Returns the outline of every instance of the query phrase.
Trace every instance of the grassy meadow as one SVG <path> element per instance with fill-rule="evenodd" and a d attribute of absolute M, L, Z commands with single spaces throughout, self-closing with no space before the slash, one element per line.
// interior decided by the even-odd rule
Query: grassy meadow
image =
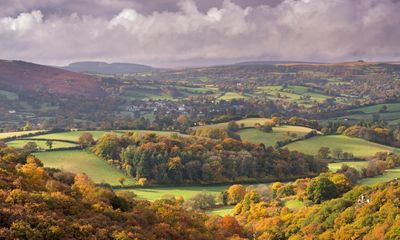
<path fill-rule="evenodd" d="M 340 169 L 343 165 L 347 165 L 351 167 L 358 169 L 356 170 L 361 170 L 362 168 L 366 168 L 368 164 L 368 161 L 343 161 L 345 162 L 341 162 L 329 163 L 328 166 L 329 170 L 335 172 Z"/>
<path fill-rule="evenodd" d="M 318 136 L 304 140 L 300 141 L 294 142 L 285 146 L 290 150 L 294 150 L 306 153 L 307 154 L 316 155 L 318 151 L 321 147 L 329 147 L 331 150 L 336 149 L 340 149 L 344 152 L 352 153 L 357 157 L 369 157 L 374 155 L 378 152 L 393 152 L 394 148 L 379 144 L 367 141 L 363 139 L 357 138 L 353 138 L 342 135 L 330 135 L 328 136 Z"/>
<path fill-rule="evenodd" d="M 20 137 L 25 136 L 30 134 L 34 134 L 42 132 L 44 132 L 47 130 L 35 130 L 31 131 L 26 131 L 12 132 L 0 133 L 0 139 L 4 139 L 14 137 Z"/>
<path fill-rule="evenodd" d="M 92 153 L 88 151 L 80 150 L 68 150 L 64 151 L 40 152 L 33 154 L 41 160 L 45 167 L 56 168 L 66 171 L 74 173 L 85 173 L 96 183 L 107 183 L 116 186 L 121 184 L 116 180 L 120 177 L 124 177 L 126 179 L 125 184 L 128 185 L 134 184 L 134 180 L 131 178 L 126 176 L 119 170 L 113 166 L 109 165 L 106 161 L 98 157 Z"/>
<path fill-rule="evenodd" d="M 49 148 L 46 143 L 46 141 L 32 140 L 16 140 L 8 142 L 7 141 L 7 145 L 11 147 L 16 147 L 14 148 L 20 149 L 24 147 L 28 142 L 32 142 L 36 143 L 39 149 L 44 150 L 49 150 Z M 63 142 L 57 141 L 53 141 L 52 149 L 66 148 L 77 147 L 78 145 L 76 144 Z"/>
<path fill-rule="evenodd" d="M 256 143 L 262 143 L 268 146 L 275 146 L 276 142 L 281 141 L 287 139 L 291 139 L 295 138 L 302 137 L 313 130 L 310 128 L 298 126 L 280 126 L 278 127 L 273 127 L 273 132 L 267 133 L 254 128 L 248 129 L 244 129 L 237 132 L 241 137 L 242 141 L 248 141 Z"/>
<path fill-rule="evenodd" d="M 116 130 L 114 131 L 74 131 L 68 132 L 54 133 L 35 136 L 30 138 L 31 139 L 46 139 L 61 140 L 65 140 L 77 142 L 82 133 L 87 132 L 92 134 L 94 139 L 96 140 L 102 136 L 106 133 L 114 132 L 121 135 L 126 132 L 145 133 L 153 133 L 161 135 L 169 135 L 175 132 L 158 131 L 140 130 Z"/>

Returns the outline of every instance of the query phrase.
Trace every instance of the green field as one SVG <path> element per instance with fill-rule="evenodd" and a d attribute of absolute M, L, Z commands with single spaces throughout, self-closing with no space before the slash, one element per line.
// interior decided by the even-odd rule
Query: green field
<path fill-rule="evenodd" d="M 186 201 L 192 197 L 196 194 L 201 192 L 205 192 L 211 194 L 216 195 L 223 191 L 227 189 L 231 185 L 219 185 L 217 186 L 188 186 L 166 187 L 160 187 L 138 188 L 128 190 L 133 191 L 139 198 L 146 199 L 152 201 L 156 200 L 161 199 L 168 196 L 173 196 L 177 197 L 182 196 Z"/>
<path fill-rule="evenodd" d="M 380 152 L 391 152 L 395 150 L 393 148 L 375 143 L 370 142 L 366 140 L 357 138 L 353 138 L 342 135 L 331 135 L 327 136 L 318 136 L 304 140 L 292 143 L 285 146 L 290 150 L 296 150 L 307 154 L 316 155 L 318 151 L 321 147 L 329 147 L 331 150 L 336 149 L 340 149 L 344 152 L 354 153 L 353 154 L 358 157 L 367 157 L 375 155 L 375 153 Z"/>
<path fill-rule="evenodd" d="M 248 98 L 247 96 L 239 94 L 240 93 L 232 92 L 226 92 L 225 94 L 218 98 L 218 99 L 222 100 L 226 100 L 241 99 Z"/>
<path fill-rule="evenodd" d="M 243 127 L 255 127 L 253 126 L 257 123 L 263 124 L 266 120 L 269 120 L 269 118 L 248 118 L 244 119 L 235 121 L 238 125 L 240 125 L 244 124 Z M 202 126 L 196 127 L 199 128 L 209 128 L 207 127 L 216 128 L 225 128 L 228 126 L 229 122 L 225 122 L 221 123 L 213 124 Z"/>
<path fill-rule="evenodd" d="M 347 165 L 351 167 L 358 169 L 356 170 L 361 170 L 362 168 L 366 168 L 368 164 L 368 161 L 344 161 L 346 162 L 329 163 L 328 166 L 329 170 L 335 172 L 340 169 L 343 165 Z"/>
<path fill-rule="evenodd" d="M 237 132 L 241 137 L 242 141 L 250 141 L 256 143 L 262 143 L 268 146 L 275 146 L 276 142 L 281 141 L 287 139 L 291 139 L 295 138 L 302 137 L 313 130 L 310 128 L 298 126 L 281 126 L 279 127 L 274 127 L 273 132 L 269 133 L 263 132 L 259 130 L 254 128 L 248 129 L 244 129 Z M 292 136 L 292 134 L 296 134 L 296 137 Z"/>
<path fill-rule="evenodd" d="M 1 90 L 0 91 L 0 97 L 4 97 L 8 99 L 9 100 L 18 100 L 18 95 L 12 92 Z"/>
<path fill-rule="evenodd" d="M 369 185 L 371 186 L 380 183 L 391 181 L 391 180 L 400 178 L 400 168 L 396 168 L 394 169 L 387 169 L 383 175 L 378 176 L 371 178 L 365 178 L 360 180 L 359 184 Z"/>
<path fill-rule="evenodd" d="M 112 131 L 70 131 L 72 132 L 67 132 L 57 133 L 47 134 L 31 137 L 31 139 L 45 139 L 62 140 L 73 141 L 77 142 L 82 133 L 87 132 L 92 134 L 95 140 L 99 138 L 108 132 L 114 132 Z M 169 135 L 173 133 L 174 132 L 158 131 L 138 130 L 116 130 L 115 132 L 118 134 L 122 134 L 125 132 L 147 133 L 154 133 L 162 135 Z"/>
<path fill-rule="evenodd" d="M 38 145 L 39 149 L 44 149 L 46 150 L 50 148 L 46 145 L 46 141 L 30 140 L 13 140 L 15 141 L 7 142 L 7 144 L 8 146 L 18 148 L 18 149 L 22 148 L 29 142 L 34 142 Z M 53 149 L 64 148 L 76 147 L 78 146 L 77 144 L 62 142 L 57 141 L 53 141 L 53 145 L 52 147 Z"/>
<path fill-rule="evenodd" d="M 363 112 L 367 114 L 372 113 L 377 113 L 381 110 L 383 106 L 386 106 L 387 108 L 386 112 L 400 112 L 400 103 L 388 103 L 386 104 L 379 104 L 363 107 L 358 108 L 350 110 L 350 112 Z"/>
<path fill-rule="evenodd" d="M 268 86 L 258 87 L 258 91 L 254 93 L 259 95 L 266 94 L 268 97 L 274 100 L 281 98 L 282 99 L 286 99 L 300 104 L 308 107 L 310 103 L 315 101 L 317 102 L 321 102 L 332 97 L 321 92 L 311 91 L 311 89 L 307 87 L 294 85 L 288 86 L 284 88 L 278 84 L 273 86 Z M 308 99 L 304 97 L 307 95 Z"/>
<path fill-rule="evenodd" d="M 284 205 L 289 208 L 289 209 L 294 210 L 298 209 L 304 206 L 304 202 L 296 199 L 290 199 L 292 200 L 288 200 L 284 202 Z"/>
<path fill-rule="evenodd" d="M 32 131 L 26 131 L 12 132 L 0 133 L 0 139 L 2 139 L 14 137 L 20 137 L 25 136 L 30 134 L 41 133 L 39 132 L 44 132 L 47 130 L 36 130 Z"/>
<path fill-rule="evenodd" d="M 222 216 L 228 215 L 232 215 L 232 214 L 234 207 L 235 206 L 224 206 L 226 207 L 217 208 L 210 210 L 206 211 L 207 214 Z"/>
<path fill-rule="evenodd" d="M 81 150 L 68 150 L 66 151 L 40 152 L 34 154 L 43 162 L 45 167 L 57 168 L 62 170 L 71 172 L 76 173 L 80 173 L 84 172 L 96 183 L 107 183 L 116 186 L 121 184 L 116 180 L 120 177 L 124 177 L 126 180 L 125 184 L 128 185 L 134 184 L 134 180 L 131 178 L 124 175 L 121 171 L 114 167 L 110 165 L 105 161 L 90 152 Z"/>

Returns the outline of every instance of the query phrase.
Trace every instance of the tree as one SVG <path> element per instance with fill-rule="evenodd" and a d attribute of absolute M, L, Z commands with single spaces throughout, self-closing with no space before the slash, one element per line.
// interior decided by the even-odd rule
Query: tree
<path fill-rule="evenodd" d="M 213 208 L 215 207 L 216 203 L 214 195 L 206 193 L 198 193 L 188 200 L 187 204 L 193 209 L 201 209 L 203 210 Z"/>
<path fill-rule="evenodd" d="M 235 184 L 235 185 L 230 186 L 228 190 L 227 191 L 229 200 L 231 204 L 235 204 L 241 201 L 244 197 L 246 193 L 246 190 L 244 186 L 239 184 Z"/>
<path fill-rule="evenodd" d="M 325 176 L 321 176 L 321 177 L 314 178 L 307 189 L 307 195 L 308 199 L 315 203 L 319 204 L 323 201 L 331 199 L 338 196 L 338 190 L 335 184 Z"/>
<path fill-rule="evenodd" d="M 51 149 L 53 148 L 53 141 L 49 140 L 46 141 L 46 144 L 50 150 Z"/>
<path fill-rule="evenodd" d="M 188 121 L 188 119 L 185 115 L 181 115 L 177 118 L 177 122 L 181 124 L 182 125 L 187 125 Z"/>
<path fill-rule="evenodd" d="M 239 130 L 240 128 L 238 124 L 236 124 L 238 123 L 234 121 L 230 121 L 228 124 L 227 129 L 230 131 L 235 132 Z"/>
<path fill-rule="evenodd" d="M 342 158 L 343 150 L 339 148 L 336 148 L 332 150 L 332 157 L 335 159 L 340 159 Z"/>
<path fill-rule="evenodd" d="M 119 185 L 124 186 L 124 182 L 127 180 L 123 177 L 120 177 L 116 180 L 121 184 Z"/>
<path fill-rule="evenodd" d="M 27 142 L 23 147 L 24 151 L 29 152 L 33 152 L 38 150 L 38 145 L 34 142 Z"/>
<path fill-rule="evenodd" d="M 148 182 L 147 178 L 139 178 L 137 182 L 139 184 L 137 185 L 143 186 L 147 186 Z"/>
<path fill-rule="evenodd" d="M 318 151 L 318 157 L 322 159 L 327 159 L 330 153 L 331 152 L 329 147 L 321 147 Z"/>
<path fill-rule="evenodd" d="M 80 135 L 82 136 L 80 136 L 78 141 L 81 148 L 87 148 L 93 146 L 95 143 L 95 141 L 92 134 L 87 132 L 85 132 Z"/>

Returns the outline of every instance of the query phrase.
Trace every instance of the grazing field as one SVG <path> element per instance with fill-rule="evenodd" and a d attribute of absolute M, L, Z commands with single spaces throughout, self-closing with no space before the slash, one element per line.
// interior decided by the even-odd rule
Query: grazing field
<path fill-rule="evenodd" d="M 318 136 L 304 140 L 292 143 L 285 146 L 290 150 L 296 150 L 307 154 L 316 155 L 318 151 L 321 147 L 329 147 L 331 150 L 336 149 L 340 149 L 344 152 L 354 153 L 353 154 L 358 157 L 369 157 L 374 155 L 378 152 L 393 152 L 394 150 L 392 147 L 370 142 L 366 140 L 358 138 L 353 138 L 342 135 L 331 135 L 327 136 Z"/>
<path fill-rule="evenodd" d="M 285 87 L 278 85 L 270 86 L 258 87 L 258 91 L 256 93 L 260 95 L 263 94 L 268 94 L 269 98 L 274 99 L 286 99 L 303 105 L 307 105 L 314 101 L 317 102 L 321 102 L 332 97 L 320 92 L 312 91 L 310 88 L 302 86 L 293 85 Z"/>
<path fill-rule="evenodd" d="M 365 178 L 360 180 L 359 184 L 369 185 L 370 186 L 380 183 L 391 181 L 391 180 L 400 178 L 400 168 L 396 168 L 394 169 L 387 169 L 383 175 L 378 176 L 370 178 Z"/>
<path fill-rule="evenodd" d="M 351 167 L 358 169 L 356 170 L 361 170 L 362 168 L 366 168 L 368 164 L 368 162 L 366 161 L 343 161 L 345 162 L 329 163 L 328 166 L 329 170 L 335 172 L 340 169 L 343 165 L 347 165 Z"/>
<path fill-rule="evenodd" d="M 247 96 L 239 94 L 240 93 L 232 92 L 226 92 L 225 94 L 218 98 L 218 99 L 222 100 L 226 100 L 241 99 L 247 98 Z"/>
<path fill-rule="evenodd" d="M 386 104 L 379 104 L 363 107 L 358 108 L 350 110 L 350 112 L 363 112 L 367 114 L 372 113 L 378 113 L 385 105 L 387 109 L 385 110 L 388 112 L 400 112 L 400 103 L 388 103 Z"/>
<path fill-rule="evenodd" d="M 206 211 L 207 214 L 215 215 L 220 216 L 232 215 L 234 207 L 235 206 L 227 206 L 225 207 L 217 208 L 210 210 Z"/>
<path fill-rule="evenodd" d="M 211 194 L 216 195 L 223 191 L 227 189 L 231 185 L 219 185 L 217 186 L 187 186 L 165 187 L 156 187 L 142 188 L 128 189 L 135 193 L 139 198 L 146 199 L 152 201 L 164 198 L 164 197 L 173 196 L 177 197 L 182 196 L 186 201 L 198 193 L 205 192 Z"/>
<path fill-rule="evenodd" d="M 46 141 L 32 140 L 16 140 L 8 142 L 7 141 L 7 145 L 11 147 L 16 147 L 14 148 L 20 149 L 24 147 L 28 142 L 32 142 L 36 143 L 39 149 L 47 150 L 49 149 L 51 149 L 47 146 Z M 62 142 L 57 141 L 53 141 L 52 149 L 67 148 L 75 147 L 79 146 L 77 144 Z"/>
<path fill-rule="evenodd" d="M 301 137 L 313 130 L 310 128 L 298 126 L 281 126 L 279 127 L 274 127 L 273 132 L 267 133 L 254 128 L 248 129 L 244 129 L 237 132 L 241 137 L 242 141 L 248 141 L 256 143 L 262 143 L 268 146 L 273 146 L 279 141 Z"/>
<path fill-rule="evenodd" d="M 78 150 L 66 150 L 68 151 L 63 151 L 43 152 L 35 153 L 35 156 L 41 160 L 45 167 L 57 168 L 62 170 L 71 172 L 76 173 L 85 173 L 96 183 L 107 183 L 116 186 L 121 184 L 116 180 L 120 177 L 124 177 L 126 179 L 125 184 L 128 185 L 134 184 L 134 180 L 131 178 L 124 175 L 121 171 L 114 167 L 110 165 L 104 160 L 98 157 L 92 153 L 88 151 Z"/>
<path fill-rule="evenodd" d="M 26 131 L 12 132 L 0 133 L 0 139 L 2 139 L 14 137 L 20 137 L 25 136 L 31 134 L 35 134 L 37 133 L 44 132 L 47 130 L 36 130 L 32 131 Z"/>
<path fill-rule="evenodd" d="M 253 126 L 257 123 L 263 124 L 266 120 L 269 120 L 269 118 L 245 118 L 247 119 L 237 120 L 236 123 L 240 125 L 244 124 L 243 125 L 243 127 L 255 127 Z M 221 123 L 213 124 L 202 126 L 196 127 L 199 128 L 209 128 L 207 127 L 216 128 L 225 128 L 228 126 L 229 122 L 225 122 Z"/>
<path fill-rule="evenodd" d="M 138 130 L 116 130 L 114 131 L 76 131 L 57 133 L 47 134 L 31 137 L 31 139 L 43 139 L 64 140 L 73 141 L 77 142 L 82 133 L 87 132 L 92 134 L 95 140 L 99 138 L 105 134 L 106 133 L 110 132 L 114 132 L 118 134 L 122 134 L 126 132 L 147 133 L 153 133 L 163 135 L 169 135 L 175 132 L 158 131 Z"/>

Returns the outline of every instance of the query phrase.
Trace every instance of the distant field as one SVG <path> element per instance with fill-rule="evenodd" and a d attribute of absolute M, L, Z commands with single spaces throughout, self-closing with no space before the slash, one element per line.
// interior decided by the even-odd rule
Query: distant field
<path fill-rule="evenodd" d="M 340 169 L 343 165 L 347 165 L 349 166 L 357 169 L 360 170 L 367 167 L 368 163 L 367 161 L 343 161 L 345 162 L 329 163 L 328 166 L 329 170 L 335 172 Z"/>
<path fill-rule="evenodd" d="M 400 103 L 388 103 L 386 104 L 379 104 L 363 107 L 350 110 L 350 112 L 354 112 L 355 111 L 359 112 L 360 111 L 368 114 L 369 113 L 377 113 L 381 110 L 383 106 L 386 106 L 387 108 L 386 112 L 400 112 Z"/>
<path fill-rule="evenodd" d="M 126 176 L 120 171 L 116 168 L 110 165 L 104 160 L 101 159 L 92 153 L 87 151 L 79 150 L 68 150 L 66 151 L 40 152 L 34 154 L 43 162 L 45 167 L 56 168 L 75 173 L 80 173 L 84 172 L 96 183 L 107 183 L 113 185 L 120 185 L 117 179 L 120 177 L 124 177 L 126 180 L 125 184 L 127 185 L 134 184 L 134 180 L 131 178 Z"/>
<path fill-rule="evenodd" d="M 218 98 L 221 100 L 227 100 L 240 99 L 247 98 L 247 96 L 239 94 L 240 93 L 232 92 L 227 92 L 222 96 Z"/>
<path fill-rule="evenodd" d="M 278 95 L 280 96 L 279 98 L 286 98 L 286 99 L 306 106 L 310 104 L 310 101 L 322 102 L 327 99 L 332 97 L 321 92 L 311 91 L 310 88 L 303 86 L 292 85 L 285 88 L 279 85 L 271 86 L 258 87 L 256 94 L 260 95 L 263 94 L 268 94 L 271 99 L 278 99 Z M 309 99 L 304 98 L 305 96 L 309 96 Z"/>
<path fill-rule="evenodd" d="M 68 132 L 56 133 L 40 135 L 32 137 L 30 138 L 33 139 L 46 139 L 63 140 L 74 141 L 78 141 L 82 133 L 87 132 L 92 134 L 95 140 L 101 137 L 106 133 L 112 132 L 114 131 L 71 131 L 73 132 Z M 114 132 L 118 134 L 122 134 L 125 132 L 147 133 L 154 133 L 162 135 L 169 135 L 173 133 L 174 132 L 159 131 L 139 130 L 117 130 Z"/>
<path fill-rule="evenodd" d="M 173 196 L 177 197 L 182 196 L 186 201 L 192 197 L 196 194 L 201 192 L 205 192 L 211 194 L 216 195 L 223 191 L 227 189 L 231 185 L 220 185 L 216 186 L 191 186 L 163 187 L 139 188 L 127 190 L 134 192 L 139 198 L 146 199 L 152 201 L 160 199 L 166 196 Z"/>
<path fill-rule="evenodd" d="M 247 119 L 237 120 L 236 123 L 240 125 L 244 123 L 244 127 L 255 127 L 253 126 L 257 123 L 263 124 L 266 120 L 269 120 L 269 118 L 245 118 Z M 228 126 L 229 122 L 225 122 L 221 123 L 213 124 L 202 126 L 196 127 L 199 128 L 209 128 L 207 127 L 216 128 L 225 128 Z"/>
<path fill-rule="evenodd" d="M 391 152 L 395 150 L 391 147 L 386 146 L 370 142 L 363 139 L 355 138 L 348 137 L 343 135 L 331 135 L 329 136 L 318 136 L 308 139 L 292 143 L 285 146 L 290 150 L 295 150 L 309 154 L 316 155 L 318 151 L 321 147 L 329 147 L 331 150 L 339 148 L 345 152 L 349 152 L 353 154 L 358 157 L 368 157 L 373 155 L 378 152 Z"/>
<path fill-rule="evenodd" d="M 40 149 L 44 149 L 46 150 L 50 148 L 46 145 L 46 141 L 30 140 L 13 140 L 15 141 L 7 142 L 7 144 L 8 146 L 18 148 L 22 148 L 29 142 L 35 142 L 38 146 Z M 52 149 L 64 148 L 75 147 L 79 146 L 77 144 L 62 142 L 57 141 L 53 141 Z"/>
<path fill-rule="evenodd" d="M 39 132 L 44 132 L 47 130 L 36 130 L 32 131 L 24 131 L 14 132 L 0 133 L 0 139 L 3 139 L 13 137 L 18 137 L 25 136 L 30 134 L 41 133 Z"/>
<path fill-rule="evenodd" d="M 276 142 L 281 141 L 287 139 L 291 139 L 299 137 L 302 137 L 313 130 L 310 128 L 298 126 L 281 126 L 279 127 L 274 127 L 273 132 L 269 133 L 263 132 L 259 130 L 254 128 L 250 129 L 244 129 L 237 132 L 241 137 L 242 140 L 246 141 L 250 141 L 256 143 L 262 143 L 268 146 L 275 146 Z M 296 133 L 297 137 L 290 136 Z M 286 133 L 290 133 L 289 135 Z"/>
<path fill-rule="evenodd" d="M 360 180 L 359 184 L 369 185 L 370 186 L 380 183 L 391 181 L 391 180 L 400 178 L 400 168 L 396 168 L 394 169 L 387 169 L 383 175 L 374 177 L 372 178 L 365 178 Z"/>
<path fill-rule="evenodd" d="M 228 215 L 232 215 L 233 210 L 235 206 L 227 206 L 225 207 L 217 208 L 210 210 L 206 211 L 207 214 L 222 216 Z"/>

